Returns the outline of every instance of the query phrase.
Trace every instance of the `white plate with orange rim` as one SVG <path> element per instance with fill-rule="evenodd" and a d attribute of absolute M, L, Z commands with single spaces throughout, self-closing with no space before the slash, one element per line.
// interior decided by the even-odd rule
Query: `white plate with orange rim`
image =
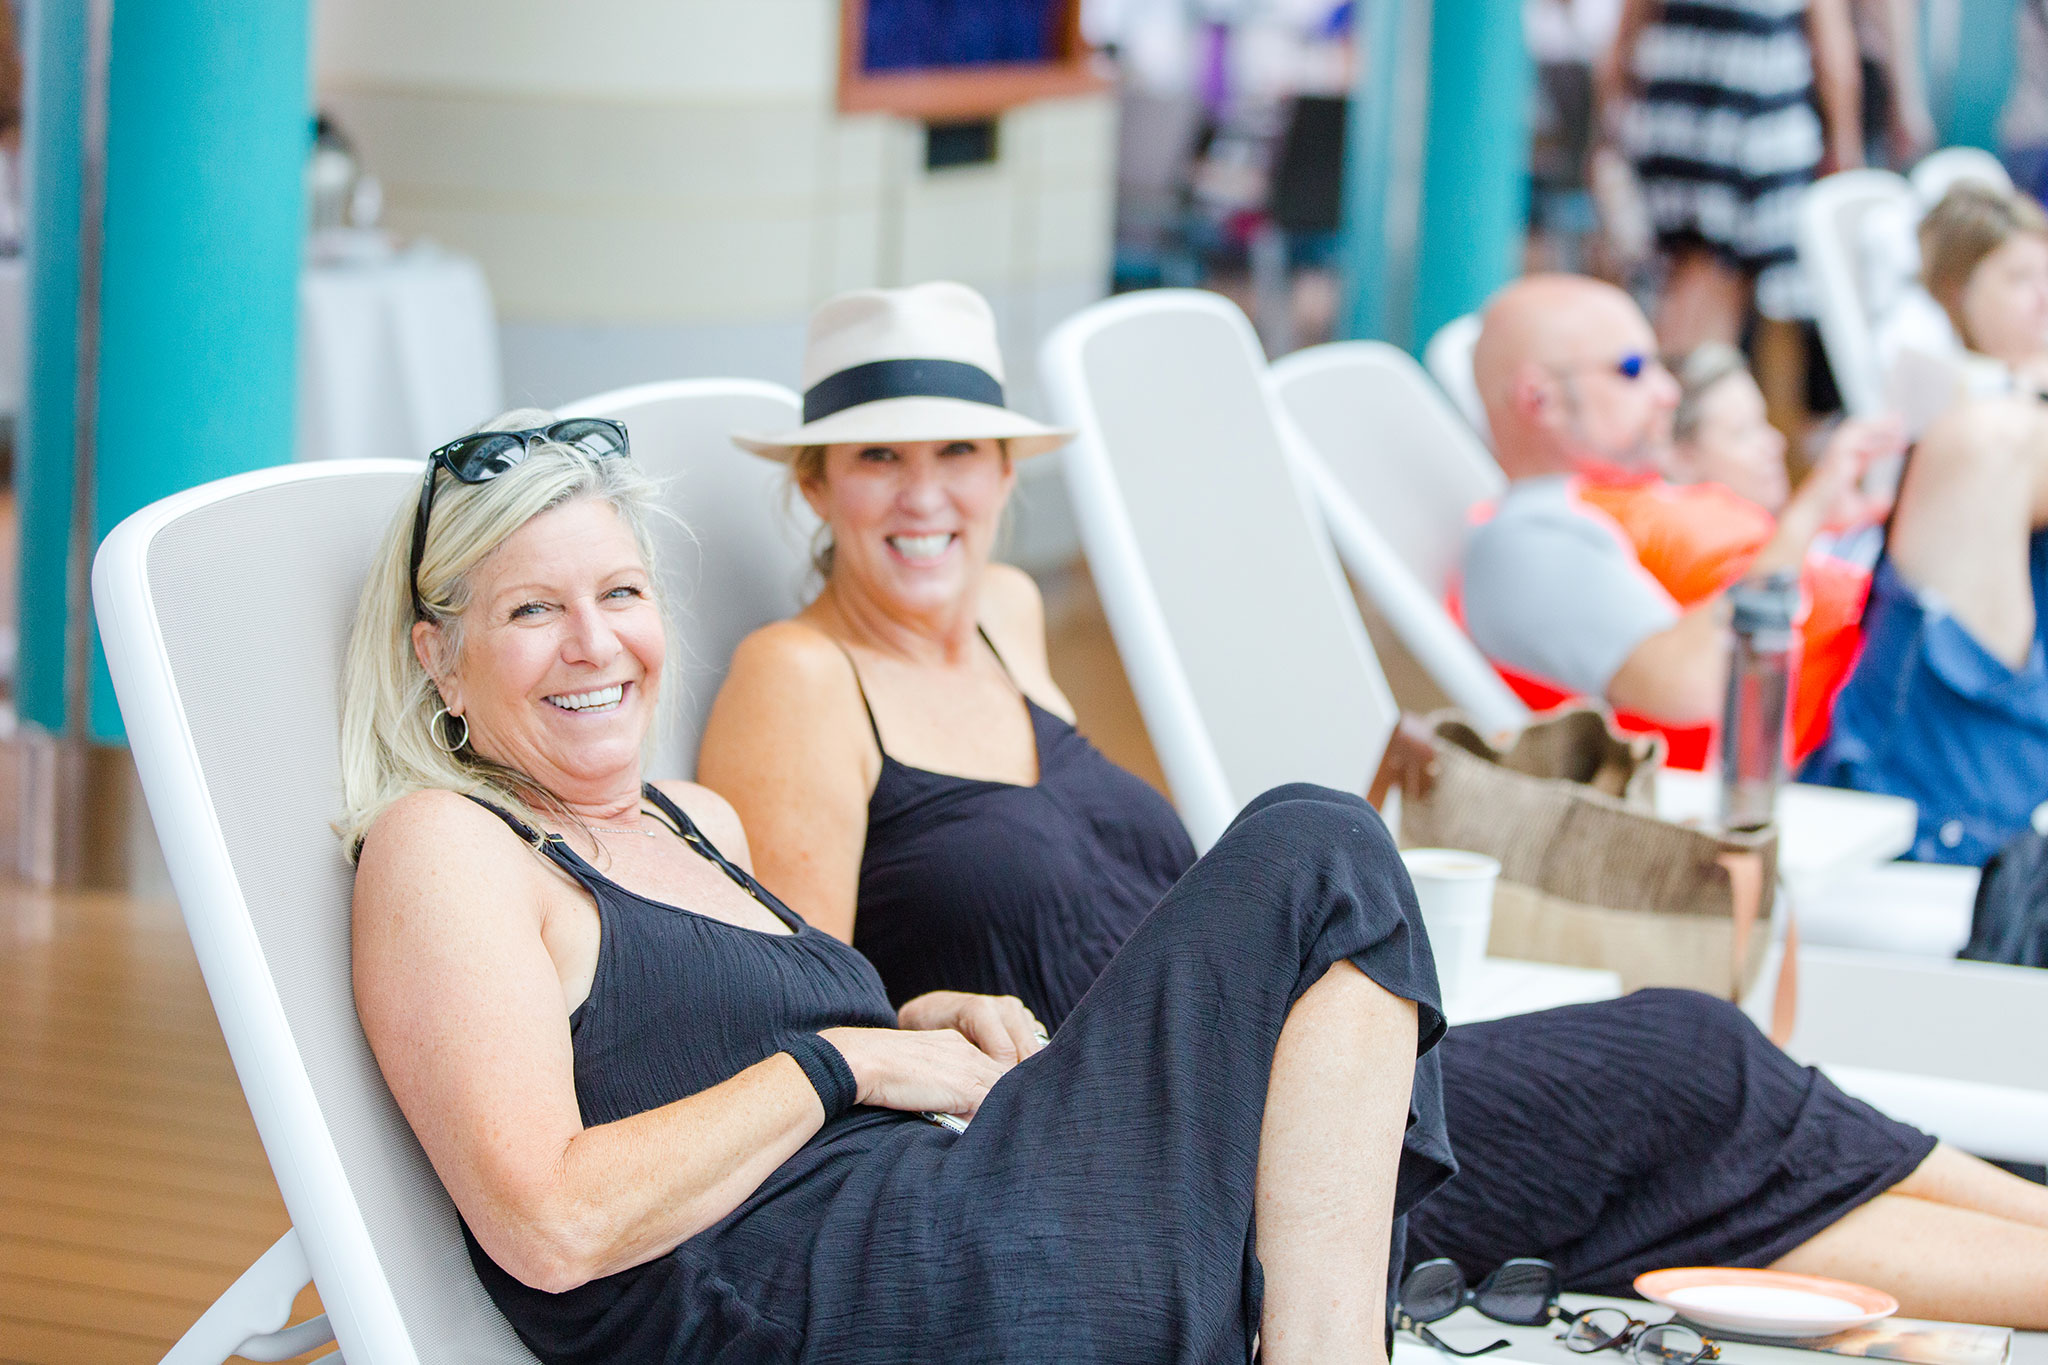
<path fill-rule="evenodd" d="M 1750 1335 L 1793 1339 L 1825 1336 L 1870 1324 L 1899 1312 L 1897 1300 L 1883 1291 L 1835 1279 L 1767 1270 L 1720 1267 L 1693 1267 L 1660 1270 L 1639 1275 L 1633 1283 L 1637 1293 L 1702 1327 Z"/>

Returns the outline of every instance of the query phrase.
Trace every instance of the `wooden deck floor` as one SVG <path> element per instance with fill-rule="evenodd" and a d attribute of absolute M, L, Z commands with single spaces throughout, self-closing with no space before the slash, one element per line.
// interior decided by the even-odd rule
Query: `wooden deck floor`
<path fill-rule="evenodd" d="M 0 882 L 0 1296 L 0 1360 L 12 1365 L 121 1365 L 158 1360 L 205 1307 L 290 1226 L 229 1060 L 175 905 L 102 893 L 44 893 Z M 310 1290 L 300 1311 L 318 1311 Z"/>

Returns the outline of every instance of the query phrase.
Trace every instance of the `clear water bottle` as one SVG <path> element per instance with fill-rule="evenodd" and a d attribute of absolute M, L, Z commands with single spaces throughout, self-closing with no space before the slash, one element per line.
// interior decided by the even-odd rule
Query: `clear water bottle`
<path fill-rule="evenodd" d="M 1797 570 L 1789 569 L 1736 584 L 1728 593 L 1733 612 L 1733 642 L 1721 737 L 1721 823 L 1725 830 L 1759 829 L 1772 820 L 1776 794 L 1785 777 L 1787 724 L 1794 623 L 1800 599 Z"/>

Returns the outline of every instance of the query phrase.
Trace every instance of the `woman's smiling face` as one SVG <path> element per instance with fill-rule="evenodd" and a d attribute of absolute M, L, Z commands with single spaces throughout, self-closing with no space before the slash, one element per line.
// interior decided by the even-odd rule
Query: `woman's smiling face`
<path fill-rule="evenodd" d="M 803 487 L 804 495 L 833 535 L 832 580 L 837 588 L 854 591 L 895 612 L 915 614 L 954 607 L 970 592 L 991 555 L 1000 517 L 1015 480 L 1013 465 L 997 440 L 845 444 L 827 447 L 821 476 Z"/>
<path fill-rule="evenodd" d="M 607 501 L 584 497 L 537 515 L 471 570 L 469 603 L 462 615 L 459 657 L 440 660 L 435 626 L 415 625 L 414 644 L 450 712 L 467 722 L 470 746 L 482 757 L 513 768 L 570 802 L 632 780 L 636 791 L 642 742 L 654 720 L 665 655 L 665 630 L 648 571 L 631 530 Z"/>

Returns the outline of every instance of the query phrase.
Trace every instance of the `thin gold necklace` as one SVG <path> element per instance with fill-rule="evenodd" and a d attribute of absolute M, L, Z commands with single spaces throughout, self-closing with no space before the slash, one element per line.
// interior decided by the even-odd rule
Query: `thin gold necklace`
<path fill-rule="evenodd" d="M 597 825 L 591 825 L 587 827 L 596 835 L 625 834 L 638 834 L 650 838 L 655 838 L 659 832 L 654 829 L 641 828 L 637 826 L 630 828 L 608 827 Z M 644 807 L 642 812 L 636 812 L 636 817 L 644 811 Z"/>

